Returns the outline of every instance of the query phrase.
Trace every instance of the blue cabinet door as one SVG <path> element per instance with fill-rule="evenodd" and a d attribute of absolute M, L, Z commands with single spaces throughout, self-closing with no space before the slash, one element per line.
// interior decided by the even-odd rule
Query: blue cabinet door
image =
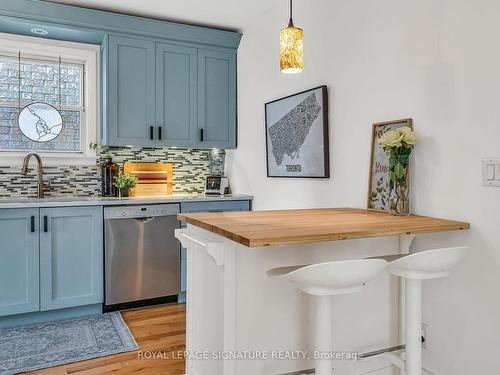
<path fill-rule="evenodd" d="M 39 307 L 39 238 L 38 209 L 0 209 L 0 316 L 38 311 Z"/>
<path fill-rule="evenodd" d="M 231 53 L 199 49 L 198 54 L 198 116 L 199 138 L 198 147 L 205 148 L 236 148 L 236 55 Z"/>
<path fill-rule="evenodd" d="M 156 48 L 156 110 L 157 136 L 157 147 L 164 147 L 175 146 L 180 147 L 196 147 L 197 138 L 197 49 L 178 45 L 157 43 Z"/>
<path fill-rule="evenodd" d="M 69 207 L 67 208 L 40 208 L 40 220 L 42 228 L 40 235 L 40 307 L 41 311 L 99 303 L 103 302 L 103 207 Z"/>
<path fill-rule="evenodd" d="M 156 143 L 155 104 L 155 43 L 147 40 L 114 36 L 109 36 L 108 44 L 109 48 L 108 55 L 108 83 L 107 92 L 108 96 L 107 105 L 107 144 L 111 146 L 125 146 L 130 145 L 140 147 L 153 147 Z"/>

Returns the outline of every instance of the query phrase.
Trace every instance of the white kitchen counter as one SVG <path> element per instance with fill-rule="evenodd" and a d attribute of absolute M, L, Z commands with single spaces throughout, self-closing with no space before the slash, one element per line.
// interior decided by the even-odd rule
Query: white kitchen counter
<path fill-rule="evenodd" d="M 133 205 L 148 204 L 180 203 L 187 202 L 210 202 L 248 200 L 252 200 L 254 196 L 246 195 L 226 195 L 222 196 L 198 194 L 174 194 L 170 196 L 154 197 L 130 197 L 126 198 L 106 197 L 77 197 L 73 196 L 67 197 L 29 198 L 0 198 L 0 209 L 5 208 L 31 208 L 54 207 L 91 206 Z"/>

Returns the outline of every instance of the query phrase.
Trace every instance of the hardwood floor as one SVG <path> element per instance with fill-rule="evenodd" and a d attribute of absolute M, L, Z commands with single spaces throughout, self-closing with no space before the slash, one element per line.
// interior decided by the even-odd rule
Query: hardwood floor
<path fill-rule="evenodd" d="M 23 374 L 52 375 L 74 374 L 81 375 L 110 374 L 145 374 L 180 375 L 184 374 L 184 359 L 165 359 L 160 357 L 164 353 L 170 356 L 171 352 L 185 351 L 185 304 L 171 304 L 157 307 L 153 307 L 122 312 L 123 318 L 140 347 L 138 351 L 119 354 L 70 364 Z M 157 358 L 148 358 L 149 352 L 155 353 Z"/>

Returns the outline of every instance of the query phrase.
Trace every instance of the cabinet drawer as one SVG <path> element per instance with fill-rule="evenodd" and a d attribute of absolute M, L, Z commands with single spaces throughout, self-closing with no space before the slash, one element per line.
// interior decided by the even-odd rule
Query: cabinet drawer
<path fill-rule="evenodd" d="M 239 201 L 234 201 L 200 202 L 190 202 L 181 204 L 181 213 L 204 212 L 214 212 L 237 211 L 249 211 L 250 207 L 250 201 L 246 200 Z"/>
<path fill-rule="evenodd" d="M 250 201 L 246 200 L 242 200 L 240 201 L 233 201 L 211 202 L 197 202 L 181 203 L 181 213 L 207 212 L 218 212 L 241 211 L 250 211 Z M 181 222 L 181 227 L 185 227 L 187 226 L 185 222 Z"/>

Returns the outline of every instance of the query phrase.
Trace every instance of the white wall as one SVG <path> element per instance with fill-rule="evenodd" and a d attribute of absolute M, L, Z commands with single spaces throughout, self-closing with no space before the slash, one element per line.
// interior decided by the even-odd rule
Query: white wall
<path fill-rule="evenodd" d="M 472 252 L 449 279 L 427 282 L 424 291 L 424 321 L 430 325 L 430 350 L 425 356 L 426 366 L 440 375 L 496 374 L 500 371 L 497 357 L 500 350 L 500 227 L 500 189 L 483 187 L 481 181 L 481 158 L 491 156 L 500 157 L 500 3 L 496 0 L 296 0 L 296 25 L 305 29 L 305 70 L 301 75 L 287 76 L 278 73 L 278 32 L 287 22 L 287 2 L 281 1 L 243 30 L 244 35 L 238 57 L 238 110 L 239 122 L 238 149 L 228 153 L 227 168 L 234 192 L 255 194 L 255 209 L 306 207 L 365 206 L 366 199 L 371 123 L 412 116 L 419 139 L 413 165 L 413 209 L 415 213 L 470 221 L 473 227 L 469 232 L 422 236 L 414 243 L 415 250 L 466 243 L 472 246 Z M 325 83 L 329 86 L 331 167 L 332 177 L 327 180 L 266 178 L 264 115 L 264 102 Z"/>

